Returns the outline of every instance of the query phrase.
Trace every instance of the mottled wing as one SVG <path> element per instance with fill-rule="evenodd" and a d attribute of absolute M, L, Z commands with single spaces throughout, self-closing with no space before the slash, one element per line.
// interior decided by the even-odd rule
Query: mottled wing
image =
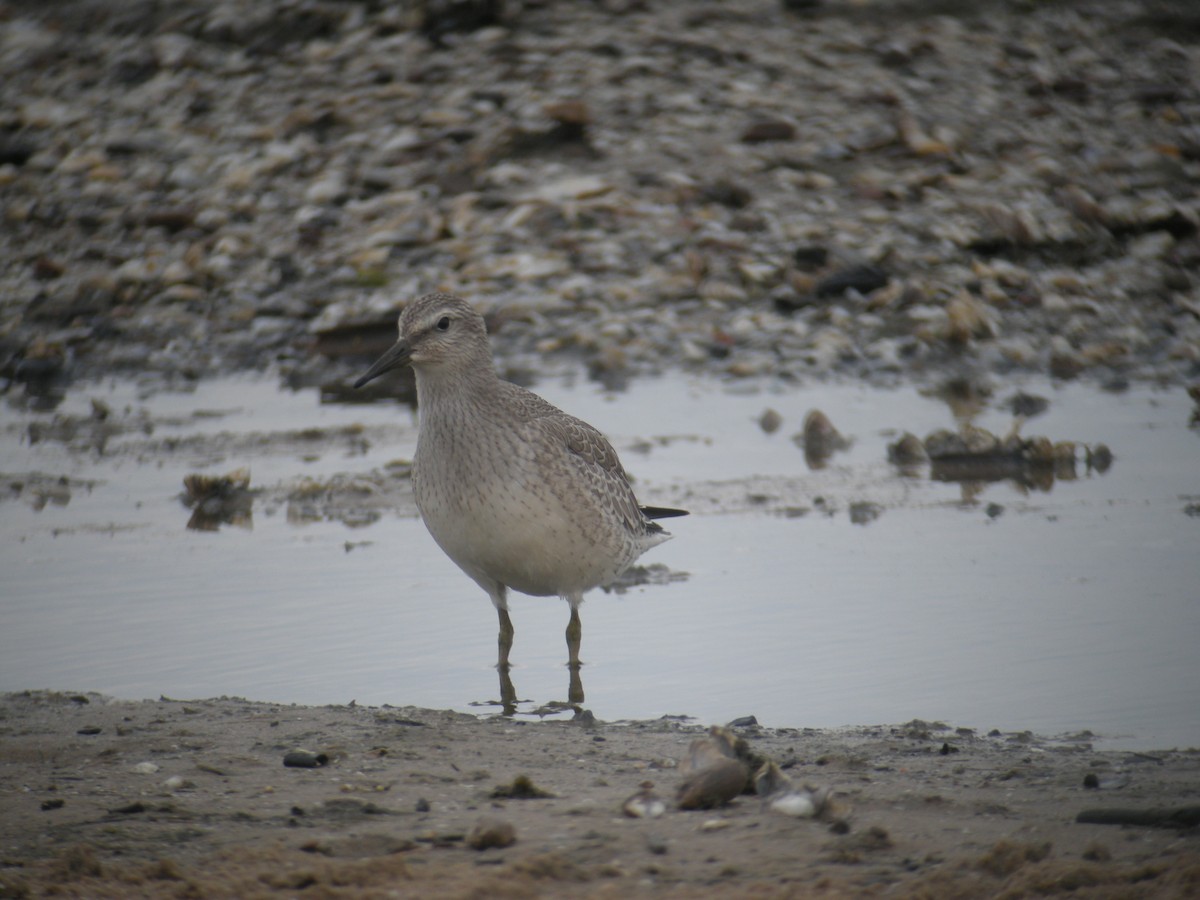
<path fill-rule="evenodd" d="M 650 524 L 642 513 L 616 452 L 604 436 L 592 426 L 563 412 L 533 393 L 517 388 L 515 399 L 519 400 L 528 426 L 539 431 L 548 438 L 551 446 L 560 446 L 567 451 L 574 468 L 581 474 L 588 488 L 600 496 L 602 504 L 619 512 L 629 532 L 635 535 L 645 533 Z"/>

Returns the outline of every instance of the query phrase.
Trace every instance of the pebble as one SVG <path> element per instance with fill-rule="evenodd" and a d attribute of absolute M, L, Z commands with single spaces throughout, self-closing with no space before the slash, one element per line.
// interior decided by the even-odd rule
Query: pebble
<path fill-rule="evenodd" d="M 325 753 L 319 753 L 303 749 L 297 749 L 287 753 L 282 760 L 285 767 L 316 768 L 324 766 L 330 761 Z"/>
<path fill-rule="evenodd" d="M 434 287 L 465 290 L 498 309 L 546 304 L 553 312 L 496 334 L 497 353 L 519 365 L 618 348 L 605 365 L 626 375 L 676 364 L 739 377 L 924 374 L 958 348 L 971 347 L 980 365 L 1070 378 L 1123 376 L 1179 384 L 1200 361 L 1199 280 L 1190 276 L 1200 198 L 1177 188 L 1200 178 L 1197 136 L 1175 71 L 1189 51 L 1129 55 L 1123 43 L 1136 13 L 1091 1 L 997 10 L 983 35 L 956 16 L 898 18 L 877 35 L 854 17 L 820 16 L 819 27 L 797 28 L 797 17 L 729 16 L 716 28 L 671 5 L 615 16 L 601 4 L 551 4 L 531 23 L 503 12 L 462 33 L 443 3 L 406 18 L 388 4 L 314 5 L 296 35 L 271 24 L 297 22 L 295 4 L 281 0 L 227 0 L 145 11 L 139 44 L 116 5 L 96 10 L 61 60 L 49 51 L 63 35 L 44 27 L 34 7 L 13 9 L 0 77 L 16 102 L 0 145 L 0 179 L 13 258 L 29 262 L 0 270 L 0 308 L 7 340 L 23 348 L 45 330 L 36 311 L 79 295 L 98 277 L 112 277 L 111 303 L 80 314 L 95 329 L 77 369 L 138 368 L 166 333 L 188 336 L 155 365 L 202 374 L 261 364 L 263 332 L 239 327 L 282 288 L 267 272 L 281 254 L 299 261 L 288 289 L 304 294 L 304 315 L 279 316 L 267 329 L 273 347 L 299 348 L 314 317 L 341 325 Z M 678 34 L 708 64 L 677 67 L 664 57 L 663 34 Z M 1053 67 L 1029 36 L 1042 34 L 1072 48 L 1069 78 Z M 512 72 L 538 71 L 536 91 L 522 94 L 496 75 L 497 52 Z M 1002 152 L 1013 117 L 1036 122 L 1019 154 Z M 580 34 L 613 53 L 549 52 Z M 725 356 L 709 352 L 718 333 L 735 337 Z M 924 70 L 936 56 L 937 86 Z"/>
<path fill-rule="evenodd" d="M 743 129 L 740 139 L 746 143 L 760 143 L 770 141 L 790 141 L 796 136 L 796 127 L 791 123 L 777 118 L 761 118 L 753 121 Z"/>
<path fill-rule="evenodd" d="M 474 824 L 468 834 L 466 840 L 467 846 L 480 851 L 493 848 L 502 848 L 510 846 L 517 841 L 517 833 L 514 825 L 509 821 L 493 817 L 483 817 Z"/>
<path fill-rule="evenodd" d="M 685 777 L 677 789 L 676 798 L 677 806 L 682 810 L 711 809 L 726 805 L 745 790 L 747 779 L 747 768 L 740 760 L 721 757 L 712 761 Z"/>
<path fill-rule="evenodd" d="M 653 782 L 647 780 L 641 784 L 639 791 L 627 799 L 622 805 L 622 811 L 626 816 L 634 818 L 655 818 L 661 816 L 666 810 L 666 803 L 653 792 Z"/>
<path fill-rule="evenodd" d="M 883 507 L 878 504 L 868 501 L 859 501 L 850 503 L 848 512 L 851 523 L 857 525 L 866 525 L 878 519 L 883 514 Z"/>
<path fill-rule="evenodd" d="M 815 286 L 815 292 L 818 297 L 837 297 L 849 290 L 856 291 L 860 294 L 865 295 L 875 290 L 886 286 L 889 279 L 887 273 L 875 266 L 863 265 L 840 270 L 821 279 Z"/>
<path fill-rule="evenodd" d="M 812 469 L 820 468 L 831 455 L 850 446 L 851 441 L 840 434 L 829 419 L 827 415 L 820 410 L 809 410 L 805 417 L 801 434 L 797 440 L 803 447 L 807 463 Z"/>
<path fill-rule="evenodd" d="M 777 431 L 781 426 L 783 422 L 783 418 L 779 412 L 773 409 L 768 408 L 759 416 L 758 423 L 764 433 L 771 434 Z"/>
<path fill-rule="evenodd" d="M 805 791 L 783 793 L 770 801 L 770 807 L 773 811 L 797 818 L 810 818 L 817 815 L 818 809 L 812 794 Z"/>

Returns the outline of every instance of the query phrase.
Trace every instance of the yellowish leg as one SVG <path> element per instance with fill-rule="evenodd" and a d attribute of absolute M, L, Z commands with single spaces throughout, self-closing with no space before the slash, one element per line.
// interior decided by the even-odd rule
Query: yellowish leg
<path fill-rule="evenodd" d="M 566 638 L 569 654 L 569 678 L 568 699 L 571 704 L 579 705 L 584 702 L 584 691 L 580 672 L 581 664 L 579 657 L 579 650 L 581 642 L 582 630 L 581 621 L 576 607 L 572 605 L 570 618 L 566 631 Z"/>
<path fill-rule="evenodd" d="M 579 666 L 573 666 L 569 668 L 569 678 L 568 701 L 574 705 L 579 705 L 583 704 L 585 698 Z"/>
<path fill-rule="evenodd" d="M 566 631 L 566 640 L 569 653 L 569 666 L 576 671 L 580 666 L 579 651 L 581 642 L 582 628 L 577 608 L 572 607 L 569 621 Z"/>
<path fill-rule="evenodd" d="M 509 653 L 513 644 L 514 630 L 508 611 L 503 609 L 499 609 L 498 658 L 497 666 L 501 672 L 506 672 L 510 669 L 509 658 Z"/>
<path fill-rule="evenodd" d="M 517 710 L 517 693 L 509 673 L 509 666 L 499 667 L 500 695 L 502 716 L 514 716 Z"/>

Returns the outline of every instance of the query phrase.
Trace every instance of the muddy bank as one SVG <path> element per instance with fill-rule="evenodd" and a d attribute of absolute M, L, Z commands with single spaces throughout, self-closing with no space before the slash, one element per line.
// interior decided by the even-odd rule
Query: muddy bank
<path fill-rule="evenodd" d="M 1094 751 L 1086 733 L 1053 742 L 1031 734 L 982 734 L 928 722 L 834 730 L 734 728 L 755 753 L 775 761 L 789 779 L 829 793 L 829 810 L 805 819 L 772 809 L 751 794 L 716 809 L 685 811 L 674 808 L 680 761 L 705 729 L 679 718 L 644 722 L 523 722 L 401 707 L 296 707 L 239 700 L 116 702 L 96 695 L 6 694 L 0 702 L 2 784 L 0 895 L 7 896 L 335 896 L 616 896 L 657 888 L 673 896 L 1000 896 L 1179 897 L 1200 879 L 1195 828 L 1079 824 L 1075 817 L 1088 808 L 1195 808 L 1200 757 L 1194 752 L 1119 753 Z M 647 780 L 667 807 L 658 817 L 632 818 L 621 807 Z M 296 749 L 309 750 L 313 768 L 284 764 Z"/>

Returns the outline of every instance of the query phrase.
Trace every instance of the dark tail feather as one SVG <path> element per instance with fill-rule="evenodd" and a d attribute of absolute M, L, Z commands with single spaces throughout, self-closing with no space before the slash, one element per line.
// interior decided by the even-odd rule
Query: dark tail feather
<path fill-rule="evenodd" d="M 639 509 L 649 520 L 676 517 L 688 515 L 689 511 L 669 508 L 643 506 Z"/>

